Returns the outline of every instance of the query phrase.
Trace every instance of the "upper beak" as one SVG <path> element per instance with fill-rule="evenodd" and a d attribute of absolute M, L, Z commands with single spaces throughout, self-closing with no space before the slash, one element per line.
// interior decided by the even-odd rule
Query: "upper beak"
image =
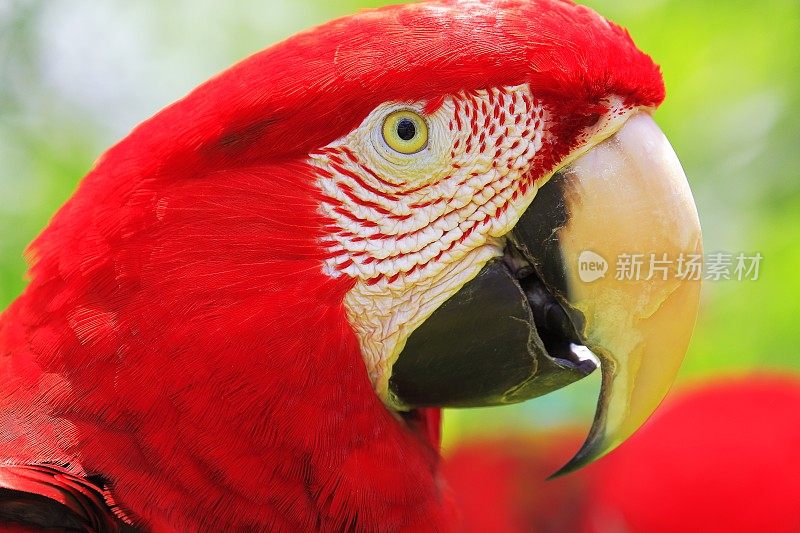
<path fill-rule="evenodd" d="M 666 395 L 686 351 L 695 322 L 699 300 L 699 271 L 687 270 L 703 253 L 700 225 L 688 183 L 674 151 L 649 114 L 639 113 L 628 119 L 619 131 L 555 174 L 538 192 L 534 201 L 511 232 L 506 260 L 490 262 L 483 271 L 412 333 L 391 372 L 390 395 L 399 407 L 489 405 L 515 402 L 541 395 L 584 377 L 595 368 L 594 362 L 576 357 L 575 345 L 583 344 L 600 359 L 602 385 L 594 422 L 584 445 L 559 474 L 578 468 L 612 450 L 642 425 Z"/>

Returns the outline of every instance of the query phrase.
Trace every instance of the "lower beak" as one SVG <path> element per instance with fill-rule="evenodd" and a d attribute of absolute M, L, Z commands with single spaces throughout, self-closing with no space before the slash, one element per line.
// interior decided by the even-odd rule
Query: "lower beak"
<path fill-rule="evenodd" d="M 391 401 L 400 407 L 494 405 L 518 402 L 547 393 L 580 379 L 596 368 L 598 358 L 602 373 L 602 385 L 595 418 L 585 445 L 557 475 L 581 467 L 616 447 L 644 423 L 667 393 L 685 353 L 695 322 L 699 299 L 702 240 L 697 212 L 682 167 L 668 142 L 649 114 L 641 113 L 630 118 L 618 132 L 554 175 L 543 187 L 508 237 L 506 257 L 493 261 L 413 332 L 393 367 L 390 382 Z"/>

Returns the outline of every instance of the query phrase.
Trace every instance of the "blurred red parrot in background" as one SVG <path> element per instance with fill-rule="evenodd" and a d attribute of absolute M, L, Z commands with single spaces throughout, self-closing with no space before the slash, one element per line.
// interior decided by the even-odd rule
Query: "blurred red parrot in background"
<path fill-rule="evenodd" d="M 566 0 L 444 0 L 363 12 L 301 33 L 243 61 L 145 122 L 103 156 L 28 251 L 30 286 L 0 317 L 0 520 L 33 529 L 181 531 L 415 531 L 456 529 L 455 514 L 439 467 L 439 408 L 517 403 L 568 385 L 600 367 L 603 380 L 595 421 L 584 445 L 562 471 L 573 470 L 606 453 L 636 431 L 665 396 L 685 352 L 696 316 L 700 283 L 681 278 L 620 279 L 596 274 L 601 261 L 627 251 L 696 255 L 702 248 L 697 211 L 677 157 L 651 116 L 665 95 L 661 72 L 620 27 Z"/>
<path fill-rule="evenodd" d="M 578 432 L 542 433 L 531 439 L 517 437 L 466 444 L 456 449 L 445 463 L 445 474 L 464 515 L 465 531 L 527 532 L 634 533 L 702 532 L 707 533 L 790 533 L 800 531 L 800 405 L 800 379 L 786 376 L 753 376 L 707 384 L 671 396 L 653 418 L 624 445 L 604 459 L 572 475 L 545 482 L 545 477 L 562 463 L 569 452 L 581 443 Z"/>

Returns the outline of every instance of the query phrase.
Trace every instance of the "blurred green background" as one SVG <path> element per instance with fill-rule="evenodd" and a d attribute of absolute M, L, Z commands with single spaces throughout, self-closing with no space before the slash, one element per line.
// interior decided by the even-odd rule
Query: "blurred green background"
<path fill-rule="evenodd" d="M 704 229 L 706 251 L 761 253 L 764 257 L 758 281 L 706 282 L 698 326 L 677 387 L 721 375 L 775 369 L 800 372 L 800 350 L 797 345 L 800 290 L 800 2 L 793 0 L 744 1 L 651 0 L 596 0 L 583 2 L 629 29 L 636 42 L 663 67 L 669 98 L 656 117 L 682 160 L 695 194 Z M 138 0 L 0 0 L 0 310 L 10 303 L 24 286 L 22 251 L 69 195 L 103 150 L 125 135 L 131 128 L 212 75 L 240 59 L 303 28 L 358 9 L 390 3 L 372 0 L 241 0 L 233 3 L 208 0 Z M 595 377 L 544 398 L 509 408 L 449 412 L 445 418 L 446 448 L 466 436 L 569 424 L 589 425 L 599 383 Z"/>

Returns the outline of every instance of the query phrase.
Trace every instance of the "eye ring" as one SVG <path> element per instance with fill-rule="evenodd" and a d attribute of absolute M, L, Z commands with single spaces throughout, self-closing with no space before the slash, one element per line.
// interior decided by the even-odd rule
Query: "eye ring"
<path fill-rule="evenodd" d="M 411 155 L 424 149 L 428 143 L 429 129 L 426 121 L 421 115 L 412 110 L 405 109 L 392 112 L 384 119 L 382 131 L 384 140 L 388 147 L 397 152 L 406 155 Z"/>

